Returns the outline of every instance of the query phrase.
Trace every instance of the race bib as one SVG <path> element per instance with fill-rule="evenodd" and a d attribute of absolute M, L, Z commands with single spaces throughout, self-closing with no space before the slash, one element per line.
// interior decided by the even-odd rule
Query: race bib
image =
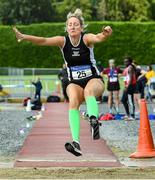
<path fill-rule="evenodd" d="M 111 82 L 117 82 L 117 77 L 110 77 L 109 80 Z"/>
<path fill-rule="evenodd" d="M 84 65 L 82 66 L 75 66 L 71 67 L 72 75 L 73 79 L 77 80 L 82 79 L 83 79 L 92 75 L 91 66 L 89 65 Z"/>

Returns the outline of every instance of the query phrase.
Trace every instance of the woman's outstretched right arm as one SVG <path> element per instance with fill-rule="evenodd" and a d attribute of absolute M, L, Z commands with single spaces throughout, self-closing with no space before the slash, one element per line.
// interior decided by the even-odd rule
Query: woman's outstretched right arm
<path fill-rule="evenodd" d="M 62 36 L 57 36 L 49 38 L 42 37 L 36 36 L 31 35 L 23 34 L 15 27 L 13 27 L 13 31 L 15 32 L 16 37 L 18 41 L 19 42 L 24 40 L 27 41 L 31 42 L 38 45 L 45 46 L 56 46 L 63 47 L 64 43 L 64 37 Z"/>

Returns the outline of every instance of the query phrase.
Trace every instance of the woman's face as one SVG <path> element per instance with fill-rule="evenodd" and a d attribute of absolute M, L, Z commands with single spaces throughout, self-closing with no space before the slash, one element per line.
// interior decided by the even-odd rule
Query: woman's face
<path fill-rule="evenodd" d="M 109 65 L 109 67 L 113 68 L 114 66 L 115 68 L 115 64 L 112 62 L 110 62 Z"/>
<path fill-rule="evenodd" d="M 128 59 L 124 59 L 124 65 L 127 67 L 130 63 Z"/>
<path fill-rule="evenodd" d="M 70 36 L 77 36 L 81 34 L 82 30 L 83 30 L 81 25 L 79 19 L 75 18 L 76 17 L 72 17 L 68 19 L 67 24 L 67 31 Z"/>

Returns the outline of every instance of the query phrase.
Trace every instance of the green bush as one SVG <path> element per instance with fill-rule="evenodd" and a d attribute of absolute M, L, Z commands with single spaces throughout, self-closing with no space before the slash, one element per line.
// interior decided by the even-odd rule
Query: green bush
<path fill-rule="evenodd" d="M 88 22 L 88 26 L 86 32 L 90 32 L 95 33 L 101 32 L 102 26 L 110 25 L 113 30 L 113 34 L 109 39 L 102 43 L 96 44 L 94 49 L 96 60 L 100 60 L 104 66 L 107 66 L 108 59 L 112 58 L 116 59 L 117 64 L 119 65 L 123 64 L 123 58 L 126 56 L 130 56 L 134 58 L 138 64 L 153 64 L 155 55 L 155 22 L 143 23 L 119 22 Z M 25 67 L 48 68 L 57 68 L 62 66 L 63 60 L 60 49 L 57 47 L 52 47 L 38 46 L 33 44 L 29 42 L 24 42 L 18 43 L 12 30 L 12 27 L 8 26 L 0 26 L 0 67 Z M 19 30 L 24 33 L 29 34 L 35 35 L 39 36 L 50 37 L 57 35 L 65 35 L 64 29 L 65 23 L 44 23 L 42 24 L 36 24 L 25 26 L 18 26 Z"/>

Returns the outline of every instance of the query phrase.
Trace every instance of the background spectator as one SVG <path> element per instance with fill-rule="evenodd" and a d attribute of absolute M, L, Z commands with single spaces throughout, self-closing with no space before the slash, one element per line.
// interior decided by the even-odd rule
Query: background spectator
<path fill-rule="evenodd" d="M 119 81 L 119 74 L 123 72 L 122 71 L 120 68 L 116 67 L 115 66 L 115 61 L 114 59 L 110 59 L 109 62 L 109 67 L 103 70 L 103 74 L 106 74 L 108 78 L 107 86 L 108 94 L 108 101 L 109 113 L 112 113 L 112 107 L 114 102 L 115 104 L 115 109 L 118 114 L 119 112 L 119 102 L 120 104 L 119 95 L 120 86 Z"/>
<path fill-rule="evenodd" d="M 126 113 L 126 117 L 124 117 L 128 120 L 133 120 L 133 119 L 135 116 L 135 108 L 134 99 L 134 95 L 136 88 L 136 69 L 134 65 L 132 64 L 133 62 L 132 58 L 128 57 L 124 59 L 124 63 L 126 67 L 123 72 L 124 79 L 125 85 L 125 86 L 122 97 L 122 102 L 124 106 Z"/>
<path fill-rule="evenodd" d="M 34 98 L 39 100 L 40 102 L 41 100 L 41 96 L 42 84 L 40 80 L 40 78 L 38 78 L 36 82 L 32 82 L 34 81 L 30 82 L 35 86 L 35 97 Z"/>

